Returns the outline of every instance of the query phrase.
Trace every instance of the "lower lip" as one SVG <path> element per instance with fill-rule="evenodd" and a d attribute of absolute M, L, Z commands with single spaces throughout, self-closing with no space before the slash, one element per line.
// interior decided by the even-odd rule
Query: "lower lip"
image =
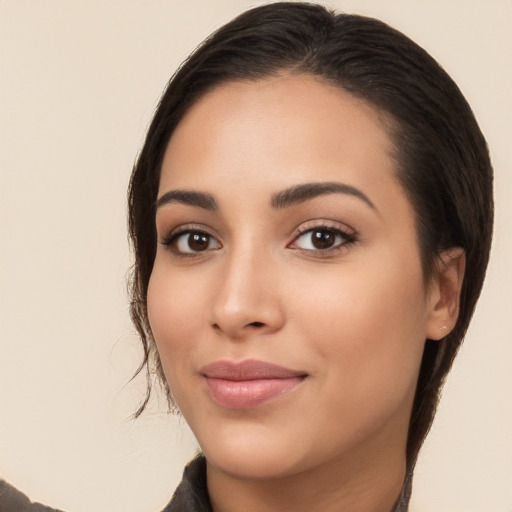
<path fill-rule="evenodd" d="M 305 377 L 293 377 L 291 378 L 270 378 L 238 381 L 213 378 L 206 378 L 207 389 L 211 398 L 215 402 L 222 407 L 232 409 L 251 409 L 263 404 L 292 391 L 304 381 Z"/>

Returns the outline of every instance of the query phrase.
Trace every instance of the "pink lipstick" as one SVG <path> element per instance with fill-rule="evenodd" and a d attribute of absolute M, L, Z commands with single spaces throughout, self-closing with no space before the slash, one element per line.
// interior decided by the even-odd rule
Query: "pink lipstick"
<path fill-rule="evenodd" d="M 250 409 L 258 406 L 295 389 L 307 376 L 306 372 L 293 370 L 258 360 L 248 360 L 237 362 L 222 360 L 207 365 L 199 371 L 205 379 L 207 391 L 212 400 L 222 407 L 232 409 Z"/>

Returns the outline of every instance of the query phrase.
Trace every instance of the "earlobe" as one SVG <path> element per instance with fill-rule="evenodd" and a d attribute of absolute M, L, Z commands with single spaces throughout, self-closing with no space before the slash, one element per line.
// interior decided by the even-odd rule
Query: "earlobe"
<path fill-rule="evenodd" d="M 429 297 L 429 313 L 427 321 L 427 326 L 426 338 L 434 340 L 440 340 L 450 333 L 456 324 L 459 312 L 460 296 L 465 270 L 465 254 L 462 248 L 456 247 L 442 252 L 439 258 L 438 267 L 431 281 Z"/>

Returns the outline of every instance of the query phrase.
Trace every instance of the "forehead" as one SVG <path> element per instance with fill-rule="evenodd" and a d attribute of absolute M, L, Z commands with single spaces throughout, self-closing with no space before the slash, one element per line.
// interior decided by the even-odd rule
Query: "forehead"
<path fill-rule="evenodd" d="M 231 82 L 221 85 L 209 92 L 191 107 L 172 135 L 163 161 L 160 192 L 173 188 L 208 188 L 210 192 L 227 193 L 230 189 L 235 194 L 254 192 L 256 186 L 266 190 L 270 193 L 277 188 L 313 181 L 342 181 L 359 188 L 390 190 L 396 195 L 403 193 L 395 177 L 395 164 L 392 141 L 387 132 L 384 115 L 364 101 L 339 88 L 308 75 L 293 75 L 289 74 L 256 81 Z"/>

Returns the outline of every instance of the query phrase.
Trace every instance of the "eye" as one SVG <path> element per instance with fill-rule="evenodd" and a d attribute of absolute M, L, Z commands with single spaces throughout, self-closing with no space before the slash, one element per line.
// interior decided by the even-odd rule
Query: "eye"
<path fill-rule="evenodd" d="M 214 237 L 204 231 L 191 230 L 175 233 L 163 241 L 162 244 L 169 247 L 176 253 L 180 255 L 191 255 L 221 248 L 221 245 Z"/>
<path fill-rule="evenodd" d="M 295 238 L 290 247 L 310 251 L 322 251 L 326 252 L 331 250 L 335 250 L 352 243 L 355 241 L 355 237 L 337 228 L 319 226 L 307 230 L 301 233 Z"/>

